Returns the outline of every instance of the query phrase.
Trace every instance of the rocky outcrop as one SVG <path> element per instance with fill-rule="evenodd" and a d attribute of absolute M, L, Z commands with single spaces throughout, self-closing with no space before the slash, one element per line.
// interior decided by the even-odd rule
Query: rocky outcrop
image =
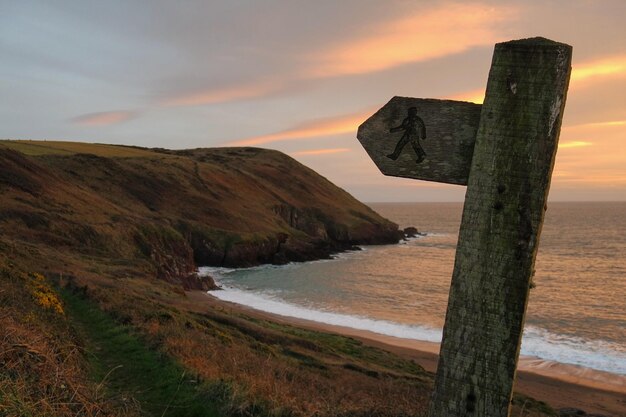
<path fill-rule="evenodd" d="M 193 252 L 187 241 L 175 230 L 156 224 L 141 225 L 135 233 L 134 239 L 140 252 L 146 257 L 150 259 L 155 268 L 157 277 L 171 283 L 188 282 L 187 277 L 194 273 L 195 267 L 193 260 Z"/>
<path fill-rule="evenodd" d="M 382 223 L 359 212 L 350 213 L 355 217 L 363 220 L 358 227 L 350 227 L 343 223 L 338 222 L 328 214 L 318 208 L 301 210 L 288 204 L 273 206 L 273 211 L 291 227 L 304 233 L 313 238 L 331 241 L 342 250 L 358 244 L 384 244 L 395 243 L 399 240 L 397 225 L 390 222 Z"/>
<path fill-rule="evenodd" d="M 180 279 L 183 289 L 188 290 L 194 290 L 209 291 L 222 289 L 218 286 L 217 286 L 213 278 L 209 276 L 200 276 L 195 273 L 180 277 Z"/>
<path fill-rule="evenodd" d="M 424 233 L 420 233 L 418 229 L 412 226 L 403 229 L 403 237 L 406 238 L 414 238 L 418 236 L 423 236 L 426 234 Z"/>

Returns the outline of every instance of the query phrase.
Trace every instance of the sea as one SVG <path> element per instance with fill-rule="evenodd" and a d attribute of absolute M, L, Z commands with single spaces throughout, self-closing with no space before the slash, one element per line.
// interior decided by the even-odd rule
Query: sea
<path fill-rule="evenodd" d="M 210 293 L 217 298 L 276 314 L 378 333 L 386 336 L 440 343 L 462 212 L 462 203 L 373 203 L 369 206 L 383 216 L 397 223 L 401 227 L 414 226 L 424 235 L 392 245 L 365 246 L 360 250 L 338 254 L 332 259 L 278 266 L 268 265 L 243 269 L 201 268 L 199 272 L 211 275 L 223 289 Z M 555 202 L 548 205 L 536 261 L 535 287 L 530 291 L 521 355 L 527 357 L 626 376 L 626 202 Z"/>

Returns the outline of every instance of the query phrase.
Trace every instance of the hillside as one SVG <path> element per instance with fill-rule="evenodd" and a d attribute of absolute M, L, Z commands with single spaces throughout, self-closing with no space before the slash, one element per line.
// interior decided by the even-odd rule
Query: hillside
<path fill-rule="evenodd" d="M 254 148 L 220 148 L 177 151 L 63 142 L 1 141 L 0 146 L 0 189 L 2 193 L 0 212 L 0 230 L 4 241 L 19 245 L 25 244 L 45 250 L 53 247 L 63 255 L 101 258 L 122 276 L 130 269 L 152 268 L 155 275 L 170 282 L 181 281 L 187 289 L 198 285 L 191 276 L 197 265 L 237 267 L 318 259 L 359 244 L 374 244 L 398 242 L 398 228 L 313 171 L 280 152 Z"/>
<path fill-rule="evenodd" d="M 209 416 L 324 417 L 400 417 L 424 415 L 433 386 L 433 377 L 412 359 L 349 337 L 296 327 L 278 319 L 219 301 L 196 289 L 208 289 L 212 282 L 202 282 L 194 273 L 196 265 L 242 266 L 314 259 L 363 243 L 388 243 L 398 241 L 398 228 L 314 172 L 279 152 L 249 148 L 202 149 L 175 151 L 63 142 L 0 141 L 0 416 L 130 416 L 205 417 Z M 514 416 L 555 416 L 547 405 L 519 395 L 514 400 Z"/>

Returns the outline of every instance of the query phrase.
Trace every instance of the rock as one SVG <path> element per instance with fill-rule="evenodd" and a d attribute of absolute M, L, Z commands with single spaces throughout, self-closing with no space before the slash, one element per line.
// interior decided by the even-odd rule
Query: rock
<path fill-rule="evenodd" d="M 218 286 L 217 286 L 213 278 L 207 275 L 203 276 L 202 277 L 195 273 L 180 278 L 182 285 L 185 290 L 197 290 L 206 291 L 217 290 L 222 289 Z"/>
<path fill-rule="evenodd" d="M 417 236 L 421 235 L 421 234 L 416 227 L 411 226 L 409 227 L 404 228 L 403 232 L 405 237 L 408 238 L 413 238 Z"/>

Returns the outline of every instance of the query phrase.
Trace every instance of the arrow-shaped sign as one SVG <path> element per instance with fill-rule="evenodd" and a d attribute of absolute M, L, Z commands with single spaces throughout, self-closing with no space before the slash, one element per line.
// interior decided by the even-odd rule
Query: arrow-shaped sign
<path fill-rule="evenodd" d="M 463 185 L 467 184 L 478 126 L 480 121 L 481 105 L 467 102 L 444 100 L 394 97 L 384 106 L 359 127 L 357 137 L 373 161 L 384 175 Z"/>

